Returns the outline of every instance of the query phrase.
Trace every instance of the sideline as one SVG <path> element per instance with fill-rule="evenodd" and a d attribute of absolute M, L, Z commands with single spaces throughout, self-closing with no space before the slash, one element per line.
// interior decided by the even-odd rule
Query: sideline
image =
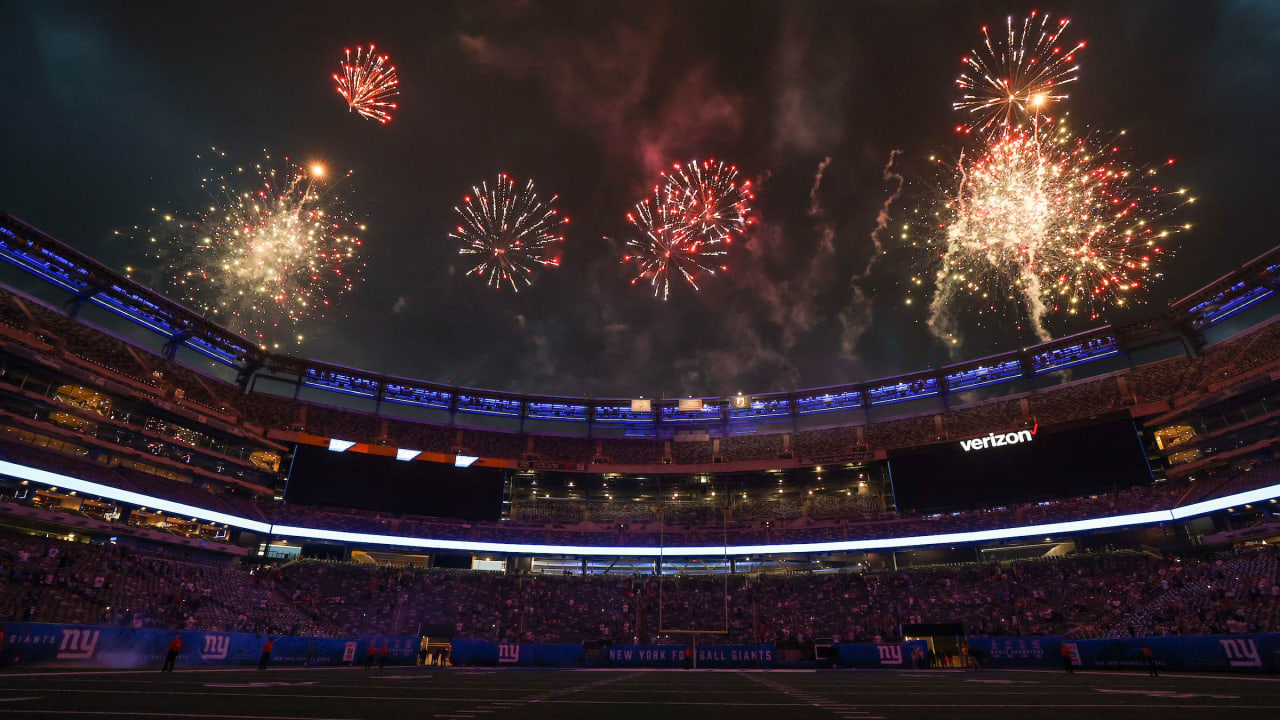
<path fill-rule="evenodd" d="M 1270 677 L 1231 673 L 1171 673 L 1161 672 L 1156 679 L 1167 678 L 1209 680 L 1235 680 L 1261 682 L 1280 683 L 1280 677 Z M 1149 678 L 1148 672 L 1099 670 L 1084 670 L 1076 669 L 1073 674 L 1102 676 L 1107 677 L 1128 677 Z M 1033 673 L 1066 676 L 1062 670 L 1018 668 L 1007 668 L 1005 669 L 986 669 L 972 672 L 1015 673 Z"/>

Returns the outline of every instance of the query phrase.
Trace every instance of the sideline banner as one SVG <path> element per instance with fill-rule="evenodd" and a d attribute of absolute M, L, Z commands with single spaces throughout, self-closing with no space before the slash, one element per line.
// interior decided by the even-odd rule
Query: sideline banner
<path fill-rule="evenodd" d="M 315 638 L 244 633 L 231 633 L 14 622 L 2 622 L 0 626 L 4 634 L 0 649 L 0 666 L 22 665 L 79 665 L 93 667 L 122 668 L 159 667 L 164 661 L 170 641 L 176 635 L 181 637 L 183 646 L 177 660 L 178 667 L 257 665 L 268 638 L 273 641 L 270 665 L 344 665 L 364 658 L 361 654 L 371 641 L 388 646 L 388 663 L 401 664 L 412 662 L 416 656 L 417 638 L 381 636 L 361 639 Z"/>
<path fill-rule="evenodd" d="M 707 645 L 697 647 L 697 667 L 706 668 L 772 667 L 775 663 L 775 645 Z"/>
<path fill-rule="evenodd" d="M 418 651 L 420 644 L 420 638 L 413 636 L 362 636 L 355 641 L 355 661 L 360 664 L 365 661 L 368 649 L 372 645 L 375 650 L 375 658 L 380 657 L 380 650 L 384 645 L 387 649 L 387 655 L 386 664 L 416 664 Z"/>
<path fill-rule="evenodd" d="M 1280 633 L 1254 634 L 1199 636 L 1166 636 L 1143 638 L 1064 640 L 1060 637 L 970 637 L 967 642 L 972 650 L 989 652 L 990 665 L 997 668 L 1040 667 L 1061 668 L 1061 648 L 1066 645 L 1077 668 L 1146 670 L 1146 660 L 1142 650 L 1144 643 L 1151 648 L 1157 668 L 1182 671 L 1261 672 L 1280 672 Z"/>
<path fill-rule="evenodd" d="M 888 668 L 909 669 L 913 667 L 914 651 L 919 650 L 922 657 L 928 652 L 928 642 L 924 640 L 915 640 L 909 642 L 885 644 L 836 644 L 838 661 L 841 667 L 870 668 Z"/>
<path fill-rule="evenodd" d="M 1074 643 L 1078 652 L 1081 666 L 1088 668 L 1127 669 L 1146 669 L 1146 662 L 1142 649 L 1144 643 L 1151 648 L 1157 668 L 1175 670 L 1251 672 L 1280 672 L 1280 632 L 1271 634 L 1136 638 L 1078 641 Z"/>
<path fill-rule="evenodd" d="M 555 667 L 578 667 L 584 663 L 584 651 L 581 644 L 558 643 L 501 643 L 489 641 L 454 639 L 452 643 L 450 660 L 453 665 L 509 665 Z"/>
<path fill-rule="evenodd" d="M 969 637 L 966 641 L 973 655 L 981 660 L 985 666 L 1002 668 L 1022 668 L 1061 667 L 1060 651 L 1063 640 L 1059 636 L 1029 637 L 1013 636 L 1011 637 Z"/>
<path fill-rule="evenodd" d="M 605 650 L 605 659 L 608 665 L 615 667 L 684 667 L 685 663 L 684 655 L 692 647 L 688 645 L 613 645 Z"/>

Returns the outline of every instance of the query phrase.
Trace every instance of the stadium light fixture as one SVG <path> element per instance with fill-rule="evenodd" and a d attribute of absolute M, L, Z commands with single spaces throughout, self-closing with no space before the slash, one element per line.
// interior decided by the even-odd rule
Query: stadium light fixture
<path fill-rule="evenodd" d="M 469 467 L 479 460 L 478 456 L 459 455 L 455 455 L 455 459 L 454 463 L 455 467 L 465 468 Z"/>
<path fill-rule="evenodd" d="M 354 446 L 357 442 L 330 438 L 328 445 L 328 450 L 335 452 L 344 452 Z"/>
<path fill-rule="evenodd" d="M 399 461 L 411 461 L 418 457 L 423 452 L 419 450 L 405 449 L 401 448 L 396 450 L 396 459 Z"/>

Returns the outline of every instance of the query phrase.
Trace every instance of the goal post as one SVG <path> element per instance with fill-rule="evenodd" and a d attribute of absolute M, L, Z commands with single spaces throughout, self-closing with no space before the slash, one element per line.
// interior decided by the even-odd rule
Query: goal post
<path fill-rule="evenodd" d="M 730 584 L 732 564 L 727 552 L 728 540 L 727 533 L 728 509 L 727 505 L 720 505 L 722 543 L 725 550 L 720 558 L 722 565 L 721 581 L 719 582 L 721 611 L 719 615 L 719 622 L 710 627 L 668 627 L 667 623 L 670 616 L 666 611 L 667 583 L 664 551 L 666 547 L 665 531 L 667 523 L 665 512 L 659 527 L 659 554 L 656 568 L 658 577 L 658 631 L 660 635 L 687 635 L 691 638 L 693 668 L 697 667 L 697 649 L 699 636 L 728 636 L 730 632 Z M 726 489 L 721 495 L 727 503 L 730 493 Z"/>

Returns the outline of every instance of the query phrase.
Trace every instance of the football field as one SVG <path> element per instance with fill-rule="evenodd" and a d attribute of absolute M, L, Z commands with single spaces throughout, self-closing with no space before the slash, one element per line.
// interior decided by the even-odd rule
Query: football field
<path fill-rule="evenodd" d="M 1123 718 L 1280 718 L 1280 677 L 1169 675 L 1153 679 L 1137 673 L 1006 671 L 800 671 L 570 670 L 394 667 L 383 670 L 344 667 L 315 669 L 147 671 L 13 671 L 0 675 L 0 718 L 197 718 L 231 720 L 356 720 L 502 718 L 554 720 L 578 718 L 743 720 L 797 718 L 804 720 L 902 718 Z"/>

